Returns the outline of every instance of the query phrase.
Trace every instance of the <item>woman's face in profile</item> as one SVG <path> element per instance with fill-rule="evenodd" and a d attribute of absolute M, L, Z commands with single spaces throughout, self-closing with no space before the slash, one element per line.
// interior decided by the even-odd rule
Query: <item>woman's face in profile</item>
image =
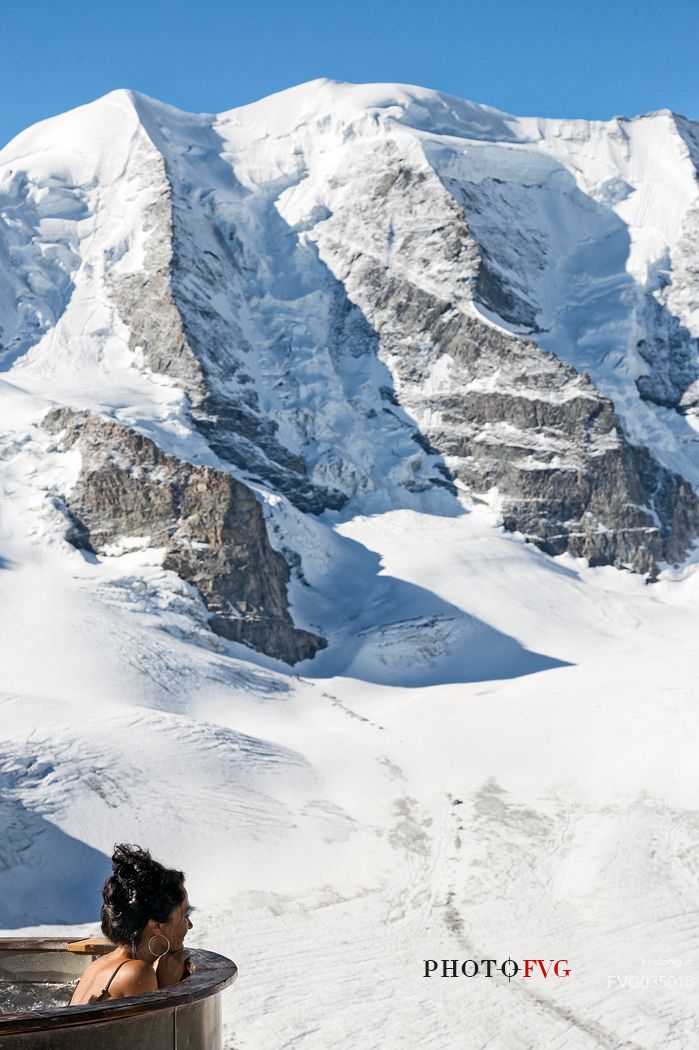
<path fill-rule="evenodd" d="M 160 928 L 164 936 L 169 939 L 171 951 L 182 949 L 184 938 L 192 927 L 192 923 L 189 918 L 190 907 L 187 892 L 185 887 L 184 898 L 180 905 L 175 906 L 166 923 L 160 924 Z"/>

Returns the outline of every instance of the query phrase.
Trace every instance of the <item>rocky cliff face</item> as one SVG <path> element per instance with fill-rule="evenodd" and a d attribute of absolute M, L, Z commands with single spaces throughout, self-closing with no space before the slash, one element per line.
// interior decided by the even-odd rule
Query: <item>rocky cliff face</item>
<path fill-rule="evenodd" d="M 505 528 L 518 531 L 550 554 L 567 552 L 588 558 L 591 564 L 608 564 L 653 573 L 658 562 L 681 560 L 699 533 L 699 501 L 690 483 L 658 463 L 647 449 L 630 444 L 611 401 L 598 391 L 588 377 L 531 342 L 473 315 L 468 306 L 488 291 L 487 303 L 523 325 L 532 323 L 531 310 L 522 308 L 518 295 L 504 290 L 470 232 L 466 217 L 432 173 L 408 168 L 403 160 L 388 162 L 389 171 L 363 176 L 360 215 L 336 213 L 318 227 L 317 236 L 321 256 L 336 273 L 341 273 L 350 298 L 360 305 L 380 337 L 380 352 L 394 376 L 397 400 L 418 422 L 422 434 L 443 456 L 452 474 L 471 495 L 483 497 L 492 489 L 498 491 Z M 451 288 L 419 279 L 428 258 L 452 265 L 464 280 L 457 299 L 447 297 Z M 392 267 L 383 247 L 389 240 L 400 267 Z M 448 231 L 435 248 L 435 229 Z"/>
<path fill-rule="evenodd" d="M 76 485 L 64 497 L 70 520 L 68 537 L 74 544 L 100 552 L 115 542 L 134 537 L 165 550 L 163 564 L 197 589 L 207 606 L 212 630 L 229 639 L 241 642 L 291 664 L 312 656 L 326 644 L 322 638 L 294 627 L 288 611 L 286 592 L 289 570 L 283 558 L 271 548 L 260 506 L 252 491 L 225 471 L 189 464 L 161 452 L 151 440 L 117 423 L 89 414 L 56 408 L 45 417 L 43 427 L 60 437 L 62 449 L 78 448 L 83 463 Z"/>
<path fill-rule="evenodd" d="M 640 319 L 638 348 L 647 370 L 636 380 L 641 397 L 656 404 L 676 411 L 696 421 L 699 417 L 699 260 L 696 253 L 699 240 L 699 200 L 693 200 L 681 216 L 677 239 L 656 262 L 649 283 L 650 294 L 644 297 Z M 692 122 L 677 116 L 676 121 L 677 132 L 686 150 L 686 157 L 695 172 L 699 172 L 699 128 Z"/>
<path fill-rule="evenodd" d="M 143 202 L 140 222 L 143 235 L 143 250 L 141 264 L 137 270 L 120 269 L 118 253 L 106 266 L 105 283 L 114 306 L 129 330 L 129 350 L 141 357 L 147 367 L 172 379 L 184 388 L 193 404 L 200 403 L 205 393 L 202 364 L 191 348 L 184 329 L 183 320 L 172 295 L 173 255 L 172 194 L 164 160 L 145 135 L 139 141 L 130 158 L 130 175 Z"/>

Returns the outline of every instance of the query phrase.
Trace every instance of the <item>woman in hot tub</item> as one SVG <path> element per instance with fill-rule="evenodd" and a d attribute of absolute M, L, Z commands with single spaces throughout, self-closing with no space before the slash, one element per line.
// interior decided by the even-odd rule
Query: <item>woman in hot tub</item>
<path fill-rule="evenodd" d="M 192 927 L 189 917 L 190 908 L 183 872 L 165 867 L 151 858 L 149 851 L 122 843 L 116 846 L 112 858 L 113 875 L 104 883 L 101 925 L 103 933 L 116 947 L 112 952 L 93 961 L 79 980 L 71 1000 L 73 1006 L 145 994 L 178 983 L 192 971 L 188 951 L 183 948 L 184 938 Z"/>

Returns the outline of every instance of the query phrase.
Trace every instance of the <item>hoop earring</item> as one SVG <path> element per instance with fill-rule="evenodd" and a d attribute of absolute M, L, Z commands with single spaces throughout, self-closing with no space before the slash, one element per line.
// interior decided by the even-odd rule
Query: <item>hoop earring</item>
<path fill-rule="evenodd" d="M 161 934 L 156 934 L 151 937 L 148 942 L 148 952 L 156 958 L 159 958 L 166 954 L 170 951 L 170 941 L 165 935 Z M 152 941 L 157 938 L 161 938 L 165 940 L 167 944 L 167 948 L 161 953 L 157 953 L 152 950 L 151 945 Z"/>

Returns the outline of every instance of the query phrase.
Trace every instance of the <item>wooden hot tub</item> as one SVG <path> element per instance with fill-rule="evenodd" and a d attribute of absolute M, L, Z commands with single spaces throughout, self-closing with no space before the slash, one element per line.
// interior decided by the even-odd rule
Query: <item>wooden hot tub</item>
<path fill-rule="evenodd" d="M 86 950 L 69 950 L 69 941 L 58 938 L 26 939 L 0 939 L 0 1010 L 0 1050 L 133 1050 L 220 1050 L 222 1043 L 221 1018 L 221 992 L 237 977 L 237 967 L 230 959 L 208 951 L 192 950 L 190 954 L 196 968 L 194 973 L 179 984 L 149 994 L 79 1006 L 55 1005 L 69 1000 L 74 984 L 95 957 L 113 949 L 113 945 L 91 942 Z M 8 1014 L 8 1003 L 14 998 L 18 1009 Z"/>

